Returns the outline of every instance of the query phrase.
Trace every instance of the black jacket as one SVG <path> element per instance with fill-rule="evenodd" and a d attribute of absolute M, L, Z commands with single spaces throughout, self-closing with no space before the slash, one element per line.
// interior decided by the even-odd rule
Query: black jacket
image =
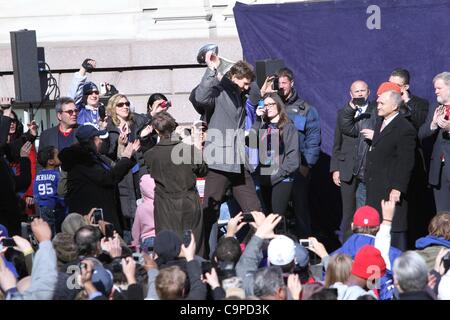
<path fill-rule="evenodd" d="M 21 172 L 21 176 L 16 176 L 11 169 L 6 154 L 9 154 L 10 148 L 6 143 L 11 121 L 9 117 L 0 116 L 0 184 L 1 188 L 0 197 L 0 224 L 3 224 L 8 230 L 11 236 L 14 235 L 20 235 L 20 214 L 19 199 L 16 193 L 27 189 L 31 182 L 31 161 L 27 158 L 19 158 Z"/>
<path fill-rule="evenodd" d="M 340 180 L 346 182 L 350 182 L 353 176 L 359 176 L 364 182 L 364 174 L 366 162 L 366 157 L 371 141 L 364 138 L 359 132 L 363 129 L 374 129 L 375 123 L 377 116 L 376 103 L 369 103 L 366 112 L 355 118 L 356 111 L 348 105 L 338 111 L 335 131 L 333 148 L 330 166 L 330 172 L 340 171 Z"/>
<path fill-rule="evenodd" d="M 116 163 L 108 163 L 108 160 L 76 144 L 68 148 L 63 149 L 58 155 L 62 163 L 62 169 L 67 172 L 67 188 L 66 201 L 70 212 L 76 212 L 86 216 L 93 207 L 102 208 L 105 220 L 113 223 L 117 231 L 121 232 L 122 228 L 121 224 L 122 220 L 119 208 L 118 197 L 118 184 L 132 167 L 135 163 L 134 159 L 122 158 Z M 111 166 L 108 170 L 108 166 Z"/>
<path fill-rule="evenodd" d="M 377 121 L 371 147 L 367 156 L 366 178 L 367 194 L 367 204 L 377 209 L 381 215 L 381 199 L 389 199 L 389 195 L 392 189 L 400 190 L 402 196 L 402 201 L 397 206 L 392 225 L 392 231 L 397 232 L 406 231 L 407 227 L 406 204 L 404 197 L 407 192 L 412 170 L 414 166 L 416 142 L 417 142 L 417 135 L 415 130 L 409 121 L 405 119 L 402 115 L 398 114 L 380 133 L 383 118 L 379 117 Z"/>
<path fill-rule="evenodd" d="M 274 151 L 279 155 L 279 162 L 278 166 L 274 166 L 275 172 L 274 172 L 266 177 L 270 177 L 270 184 L 270 185 L 274 185 L 288 177 L 293 177 L 293 175 L 298 169 L 300 165 L 300 155 L 298 139 L 300 138 L 297 130 L 293 123 L 289 120 L 284 127 L 279 142 L 279 150 Z M 262 129 L 265 134 L 268 129 L 268 123 L 262 122 L 260 117 L 258 117 L 252 128 L 253 134 L 260 134 Z M 267 139 L 265 135 L 262 137 L 258 137 L 263 140 L 258 140 L 260 149 L 267 150 Z M 260 164 L 257 170 L 261 178 L 265 177 L 261 173 L 262 168 Z M 268 184 L 269 182 L 264 183 L 265 179 L 260 179 L 262 184 Z M 260 159 L 260 162 L 264 161 L 264 159 Z M 259 153 L 261 157 L 261 152 L 259 152 Z"/>

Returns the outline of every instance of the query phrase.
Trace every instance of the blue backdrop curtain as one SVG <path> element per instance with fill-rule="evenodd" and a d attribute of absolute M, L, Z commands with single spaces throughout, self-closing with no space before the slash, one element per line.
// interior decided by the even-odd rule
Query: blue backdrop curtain
<path fill-rule="evenodd" d="M 301 96 L 317 108 L 320 114 L 322 131 L 322 151 L 331 155 L 335 123 L 336 111 L 344 106 L 349 100 L 349 87 L 354 80 L 361 79 L 366 81 L 372 91 L 371 99 L 376 99 L 375 92 L 380 83 L 387 80 L 391 71 L 395 68 L 400 67 L 408 69 L 412 77 L 411 86 L 413 94 L 427 98 L 433 105 L 435 101 L 432 79 L 436 74 L 450 69 L 450 0 L 342 0 L 338 1 L 256 5 L 247 5 L 237 2 L 234 8 L 234 15 L 245 59 L 254 65 L 255 61 L 272 58 L 283 58 L 287 67 L 293 70 L 296 76 L 295 84 Z M 372 14 L 366 11 L 371 4 L 380 8 L 380 29 L 370 30 L 366 25 Z"/>

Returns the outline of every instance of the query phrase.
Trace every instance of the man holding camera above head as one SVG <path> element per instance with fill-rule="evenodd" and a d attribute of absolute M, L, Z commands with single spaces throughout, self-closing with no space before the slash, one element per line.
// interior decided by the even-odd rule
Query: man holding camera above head
<path fill-rule="evenodd" d="M 250 88 L 251 83 L 254 79 L 254 74 L 250 66 L 243 61 L 239 61 L 233 65 L 229 71 L 219 81 L 218 77 L 219 57 L 209 51 L 206 55 L 206 63 L 208 67 L 200 83 L 193 91 L 191 95 L 194 99 L 194 103 L 202 104 L 212 114 L 208 125 L 207 138 L 204 153 L 205 159 L 210 169 L 206 177 L 204 202 L 203 206 L 204 212 L 205 239 L 208 241 L 213 224 L 217 221 L 220 206 L 222 202 L 227 188 L 231 187 L 235 198 L 243 211 L 260 210 L 261 206 L 256 193 L 254 184 L 246 161 L 242 161 L 242 156 L 245 152 L 244 144 L 240 145 L 238 139 L 239 133 L 244 131 L 246 114 L 245 104 L 246 98 L 245 94 Z"/>
<path fill-rule="evenodd" d="M 92 72 L 96 66 L 96 61 L 88 58 L 84 60 L 83 64 L 79 71 L 75 73 L 71 86 L 69 90 L 68 96 L 74 99 L 79 112 L 77 120 L 78 124 L 82 125 L 86 123 L 91 123 L 100 129 L 106 126 L 103 115 L 105 111 L 104 107 L 100 102 L 100 93 L 98 87 L 91 81 L 86 82 L 87 77 L 86 74 Z"/>
<path fill-rule="evenodd" d="M 376 104 L 368 101 L 370 93 L 367 83 L 361 80 L 357 80 L 351 84 L 350 91 L 351 101 L 343 108 L 338 111 L 335 130 L 333 150 L 330 165 L 333 181 L 341 189 L 342 207 L 343 215 L 340 230 L 342 239 L 340 239 L 343 243 L 351 234 L 351 223 L 355 210 L 365 205 L 366 193 L 364 174 L 366 163 L 366 157 L 370 144 L 370 140 L 366 139 L 365 135 L 369 130 L 373 130 L 376 118 Z M 344 114 L 351 114 L 355 120 L 355 126 L 351 135 L 344 133 L 343 124 Z"/>
<path fill-rule="evenodd" d="M 267 79 L 261 90 L 261 94 L 264 95 L 269 92 L 276 90 L 283 100 L 288 116 L 298 130 L 299 136 L 300 166 L 294 177 L 293 191 L 294 211 L 295 211 L 297 235 L 303 239 L 311 235 L 311 220 L 308 203 L 308 188 L 310 177 L 310 169 L 317 163 L 320 154 L 321 134 L 319 114 L 316 109 L 299 96 L 294 86 L 294 76 L 293 71 L 287 68 L 283 68 L 277 71 L 276 77 Z"/>

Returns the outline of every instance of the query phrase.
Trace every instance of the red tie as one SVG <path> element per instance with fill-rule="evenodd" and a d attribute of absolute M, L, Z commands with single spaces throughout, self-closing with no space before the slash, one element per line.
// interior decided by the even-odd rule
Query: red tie
<path fill-rule="evenodd" d="M 445 119 L 448 120 L 450 119 L 450 105 L 445 105 Z"/>

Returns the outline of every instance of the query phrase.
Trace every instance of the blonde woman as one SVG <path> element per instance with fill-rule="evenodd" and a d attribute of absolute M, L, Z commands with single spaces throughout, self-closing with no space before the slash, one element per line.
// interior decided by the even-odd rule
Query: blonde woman
<path fill-rule="evenodd" d="M 337 282 L 344 283 L 347 281 L 350 276 L 352 267 L 352 258 L 346 254 L 341 253 L 331 257 L 328 264 L 325 277 L 325 287 L 328 288 L 332 285 Z"/>
<path fill-rule="evenodd" d="M 110 158 L 115 161 L 120 159 L 124 150 L 128 143 L 132 143 L 136 140 L 141 140 L 141 144 L 145 146 L 144 140 L 139 138 L 139 133 L 146 125 L 148 121 L 145 116 L 132 112 L 130 108 L 131 104 L 126 95 L 120 94 L 115 94 L 109 99 L 106 110 L 108 116 L 106 129 L 108 132 L 108 142 L 101 152 Z M 124 178 L 119 184 L 120 199 L 122 214 L 127 218 L 133 218 L 136 210 L 136 200 L 140 198 L 139 180 L 144 171 L 142 167 L 142 152 L 140 151 L 135 155 L 137 163 Z M 125 221 L 125 229 L 131 229 L 131 225 Z"/>

